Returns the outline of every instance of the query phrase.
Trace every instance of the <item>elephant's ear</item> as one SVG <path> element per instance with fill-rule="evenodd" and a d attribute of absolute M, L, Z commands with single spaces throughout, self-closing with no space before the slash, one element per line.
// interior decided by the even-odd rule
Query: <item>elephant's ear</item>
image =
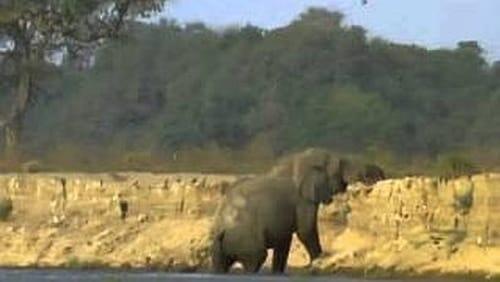
<path fill-rule="evenodd" d="M 314 163 L 322 165 L 325 160 L 329 158 L 329 152 L 323 149 L 315 148 L 309 148 L 309 149 L 287 156 L 279 160 L 275 166 L 273 166 L 269 172 L 269 175 L 273 176 L 284 177 L 289 177 L 293 178 L 297 185 L 298 183 L 308 167 L 309 166 Z"/>
<path fill-rule="evenodd" d="M 329 186 L 329 180 L 327 168 L 328 168 L 330 159 L 329 155 L 321 151 L 312 151 L 305 151 L 307 152 L 296 161 L 294 165 L 293 179 L 299 189 L 300 195 L 304 198 L 315 203 L 325 202 L 331 198 L 331 190 Z"/>
<path fill-rule="evenodd" d="M 312 169 L 316 169 L 323 170 L 327 167 L 329 162 L 330 156 L 328 152 L 324 150 L 315 148 L 310 148 L 300 153 L 295 155 L 292 162 L 290 162 L 291 168 L 291 175 L 297 185 L 300 185 L 307 174 L 311 172 Z"/>
<path fill-rule="evenodd" d="M 329 199 L 331 195 L 331 190 L 328 184 L 328 168 L 331 157 L 330 153 L 326 150 L 318 148 L 311 148 L 283 159 L 270 171 L 270 175 L 282 177 L 290 177 L 293 181 L 299 190 L 300 195 L 305 198 L 316 203 Z"/>
<path fill-rule="evenodd" d="M 299 187 L 300 195 L 304 198 L 311 202 L 319 204 L 321 202 L 326 202 L 330 199 L 332 194 L 329 186 L 327 173 L 325 167 L 313 166 L 307 172 L 302 178 Z"/>

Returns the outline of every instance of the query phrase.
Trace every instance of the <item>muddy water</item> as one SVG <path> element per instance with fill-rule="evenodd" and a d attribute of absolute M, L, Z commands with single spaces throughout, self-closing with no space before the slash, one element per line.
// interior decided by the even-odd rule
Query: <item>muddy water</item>
<path fill-rule="evenodd" d="M 435 279 L 415 280 L 368 280 L 347 278 L 331 276 L 327 277 L 275 276 L 266 276 L 262 275 L 256 276 L 230 275 L 219 276 L 207 274 L 176 274 L 160 272 L 121 272 L 99 271 L 50 270 L 0 270 L 0 281 L 5 282 L 97 282 L 170 282 L 213 282 L 217 281 L 252 282 L 256 281 L 283 282 L 329 282 L 333 281 L 338 282 L 366 282 L 370 281 L 385 282 L 401 282 L 405 281 L 422 282 L 464 282 L 468 280 Z"/>

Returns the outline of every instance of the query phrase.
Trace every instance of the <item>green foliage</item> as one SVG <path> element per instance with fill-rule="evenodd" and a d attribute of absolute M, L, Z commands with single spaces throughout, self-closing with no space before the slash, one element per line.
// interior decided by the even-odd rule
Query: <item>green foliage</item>
<path fill-rule="evenodd" d="M 454 178 L 462 176 L 469 176 L 473 174 L 478 172 L 476 165 L 470 160 L 463 156 L 455 154 L 448 154 L 444 155 L 440 155 L 437 160 L 436 165 L 436 172 L 439 176 L 447 178 Z"/>
<path fill-rule="evenodd" d="M 11 199 L 2 197 L 1 199 L 0 197 L 0 221 L 6 221 L 9 217 L 11 214 L 13 210 L 13 204 Z"/>
<path fill-rule="evenodd" d="M 474 187 L 471 182 L 459 182 L 457 187 L 456 185 L 454 192 L 454 199 L 453 206 L 456 211 L 463 215 L 467 215 L 473 205 L 474 201 Z"/>
<path fill-rule="evenodd" d="M 0 2 L 0 42 L 2 46 L 0 53 L 0 90 L 2 94 L 7 93 L 10 99 L 1 98 L 3 103 L 7 100 L 8 107 L 0 107 L 0 131 L 2 131 L 2 152 L 8 159 L 18 159 L 21 154 L 19 147 L 26 113 L 43 92 L 47 93 L 47 88 L 43 87 L 43 83 L 56 73 L 58 63 L 55 59 L 55 55 L 62 56 L 64 63 L 78 69 L 86 68 L 94 50 L 105 41 L 112 38 L 116 39 L 130 19 L 147 16 L 154 12 L 160 11 L 164 4 L 165 0 L 89 0 L 82 1 L 72 0 L 5 0 Z"/>
<path fill-rule="evenodd" d="M 473 195 L 472 190 L 468 190 L 471 192 L 455 195 L 454 203 L 454 207 L 456 211 L 462 214 L 467 214 L 472 206 L 473 204 L 474 199 Z"/>
<path fill-rule="evenodd" d="M 154 167 L 175 170 L 192 169 L 208 171 L 258 171 L 279 155 L 308 146 L 323 146 L 344 155 L 359 155 L 392 171 L 405 169 L 426 172 L 432 167 L 428 161 L 451 152 L 474 151 L 478 157 L 495 151 L 500 133 L 500 86 L 497 67 L 487 65 L 479 46 L 473 42 L 463 42 L 454 49 L 429 50 L 417 46 L 391 43 L 382 39 L 367 39 L 364 28 L 342 24 L 342 14 L 314 8 L 286 27 L 274 30 L 262 30 L 253 26 L 234 27 L 225 31 L 213 31 L 199 22 L 182 27 L 173 22 L 164 21 L 157 25 L 131 25 L 129 40 L 115 41 L 98 50 L 93 69 L 79 72 L 64 67 L 61 77 L 44 81 L 50 94 L 40 101 L 26 117 L 23 147 L 27 156 L 55 167 L 77 169 L 148 169 Z M 440 170 L 462 173 L 471 169 L 464 160 L 440 160 Z M 174 162 L 172 155 L 180 156 Z"/>

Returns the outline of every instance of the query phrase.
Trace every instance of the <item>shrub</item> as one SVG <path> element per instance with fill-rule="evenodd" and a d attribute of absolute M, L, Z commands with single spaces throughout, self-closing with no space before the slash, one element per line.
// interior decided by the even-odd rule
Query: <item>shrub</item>
<path fill-rule="evenodd" d="M 448 179 L 463 176 L 470 176 L 478 172 L 476 165 L 471 161 L 465 157 L 458 155 L 445 155 L 443 156 L 439 156 L 437 161 L 436 168 L 436 172 L 438 176 L 443 177 Z"/>
<path fill-rule="evenodd" d="M 11 214 L 13 209 L 13 204 L 11 199 L 9 198 L 0 198 L 0 221 L 4 221 L 8 219 L 8 218 Z"/>
<path fill-rule="evenodd" d="M 77 257 L 73 256 L 72 256 L 67 259 L 65 267 L 75 269 L 99 269 L 109 267 L 101 261 L 99 260 L 91 261 L 87 260 L 83 260 Z"/>
<path fill-rule="evenodd" d="M 43 168 L 41 164 L 38 160 L 30 160 L 32 161 L 28 161 L 21 164 L 21 172 L 26 173 L 35 173 L 39 172 L 43 170 Z"/>
<path fill-rule="evenodd" d="M 453 206 L 457 212 L 464 215 L 468 213 L 470 209 L 473 205 L 474 197 L 474 190 L 472 185 L 463 185 L 454 191 L 454 201 Z"/>

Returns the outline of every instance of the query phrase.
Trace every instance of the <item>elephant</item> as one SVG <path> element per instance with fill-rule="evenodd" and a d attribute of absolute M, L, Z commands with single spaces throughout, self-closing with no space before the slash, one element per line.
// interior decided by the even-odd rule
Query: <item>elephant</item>
<path fill-rule="evenodd" d="M 234 262 L 241 262 L 246 272 L 258 272 L 267 257 L 267 249 L 273 249 L 272 269 L 273 273 L 283 273 L 287 263 L 292 237 L 295 232 L 307 251 L 311 262 L 323 253 L 318 234 L 317 221 L 318 208 L 321 203 L 326 204 L 331 203 L 333 195 L 346 192 L 347 182 L 343 179 L 344 160 L 333 158 L 328 151 L 315 148 L 311 148 L 283 160 L 268 173 L 239 181 L 228 190 L 216 213 L 214 227 L 212 231 L 212 249 L 211 253 L 213 271 L 217 273 L 227 273 Z"/>

